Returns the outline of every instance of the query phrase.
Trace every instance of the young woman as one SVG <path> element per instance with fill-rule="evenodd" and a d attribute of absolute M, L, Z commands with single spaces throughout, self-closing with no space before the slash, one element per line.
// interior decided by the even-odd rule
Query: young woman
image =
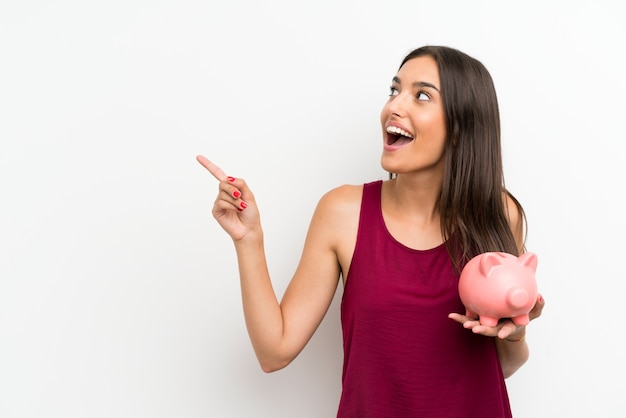
<path fill-rule="evenodd" d="M 503 251 L 519 256 L 524 250 L 525 215 L 519 202 L 504 188 L 497 98 L 490 75 L 479 61 L 451 47 L 426 46 L 415 50 L 405 57 L 392 81 L 389 99 L 381 111 L 383 147 L 381 165 L 391 175 L 389 180 L 336 187 L 321 198 L 311 220 L 300 263 L 280 302 L 271 285 L 264 252 L 263 233 L 254 196 L 243 179 L 231 177 L 202 155 L 196 158 L 221 182 L 212 214 L 233 240 L 238 258 L 244 314 L 251 341 L 263 371 L 270 372 L 286 367 L 303 349 L 327 312 L 341 278 L 344 288 L 341 310 L 344 343 L 343 388 L 337 417 L 483 417 L 495 418 L 512 416 L 504 379 L 514 373 L 529 358 L 524 327 L 505 319 L 492 328 L 457 312 L 466 312 L 458 296 L 458 277 L 463 265 L 472 257 L 485 251 Z M 532 320 L 540 315 L 544 302 L 540 295 L 530 315 Z"/>

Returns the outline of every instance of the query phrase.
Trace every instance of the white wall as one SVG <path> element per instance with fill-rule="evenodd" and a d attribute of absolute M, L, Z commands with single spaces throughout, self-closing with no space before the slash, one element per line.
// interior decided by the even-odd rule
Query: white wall
<path fill-rule="evenodd" d="M 310 217 L 320 195 L 336 185 L 382 179 L 378 116 L 399 61 L 410 49 L 425 44 L 443 44 L 459 48 L 481 60 L 493 74 L 501 104 L 507 184 L 526 206 L 530 224 L 529 249 L 539 255 L 538 279 L 547 303 L 543 316 L 529 327 L 530 362 L 507 382 L 515 417 L 626 417 L 624 303 L 625 171 L 625 7 L 618 1 L 575 2 L 333 1 L 296 2 L 284 0 L 211 2 L 186 0 L 0 1 L 0 416 L 4 418 L 41 417 L 334 417 L 340 391 L 341 345 L 338 311 L 341 288 L 323 324 L 305 351 L 285 370 L 269 375 L 262 373 L 255 360 L 243 323 L 235 258 L 231 242 L 210 215 L 217 182 L 193 159 L 197 153 L 209 156 L 230 174 L 246 178 L 254 190 L 262 210 L 269 262 L 277 292 L 281 295 L 296 265 Z"/>

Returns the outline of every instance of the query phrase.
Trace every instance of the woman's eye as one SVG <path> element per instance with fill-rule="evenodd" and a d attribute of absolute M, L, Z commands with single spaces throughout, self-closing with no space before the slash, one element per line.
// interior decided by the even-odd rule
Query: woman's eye
<path fill-rule="evenodd" d="M 393 87 L 390 87 L 390 92 L 389 96 L 394 96 L 398 95 L 399 92 L 397 88 Z"/>
<path fill-rule="evenodd" d="M 418 101 L 426 101 L 430 100 L 430 96 L 427 93 L 423 92 L 419 92 L 416 97 Z"/>

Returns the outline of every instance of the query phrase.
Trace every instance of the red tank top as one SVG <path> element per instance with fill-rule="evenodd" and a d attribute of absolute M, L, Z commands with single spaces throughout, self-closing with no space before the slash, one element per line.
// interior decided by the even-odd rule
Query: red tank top
<path fill-rule="evenodd" d="M 344 356 L 342 383 L 343 387 L 337 417 L 407 418 L 414 417 L 439 418 L 500 418 L 511 417 L 508 395 L 497 353 L 494 339 L 474 334 L 447 317 L 448 313 L 465 311 L 458 295 L 458 278 L 444 244 L 430 250 L 414 250 L 396 241 L 387 230 L 382 216 L 381 203 L 381 180 L 364 185 L 356 246 L 341 304 Z"/>

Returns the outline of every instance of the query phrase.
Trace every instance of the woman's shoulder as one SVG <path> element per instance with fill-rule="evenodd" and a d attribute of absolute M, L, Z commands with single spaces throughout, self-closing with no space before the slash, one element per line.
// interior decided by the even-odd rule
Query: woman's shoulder
<path fill-rule="evenodd" d="M 384 183 L 383 179 L 361 184 L 345 184 L 334 187 L 325 193 L 321 198 L 318 204 L 318 211 L 327 214 L 338 217 L 342 215 L 353 216 L 359 217 L 360 209 L 364 188 L 369 185 L 373 185 L 377 183 Z"/>
<path fill-rule="evenodd" d="M 363 184 L 344 184 L 333 188 L 328 191 L 320 198 L 317 209 L 317 213 L 335 217 L 337 221 L 345 221 L 347 217 L 354 217 L 358 218 L 360 210 L 364 187 L 369 184 L 382 183 L 383 181 L 379 180 Z"/>
<path fill-rule="evenodd" d="M 504 206 L 508 220 L 512 227 L 517 226 L 522 222 L 523 213 L 519 201 L 506 189 L 503 195 Z"/>
<path fill-rule="evenodd" d="M 321 201 L 328 202 L 334 204 L 349 204 L 360 203 L 362 196 L 364 187 L 369 184 L 378 183 L 382 183 L 382 180 L 378 180 L 363 184 L 345 184 L 332 188 L 322 196 Z"/>
<path fill-rule="evenodd" d="M 363 191 L 364 185 L 345 184 L 333 188 L 326 192 L 320 199 L 313 218 L 312 226 L 313 231 L 317 232 L 328 238 L 328 244 L 335 252 L 343 270 L 347 272 L 352 255 L 358 230 Z M 320 236 L 312 234 L 310 236 Z"/>
<path fill-rule="evenodd" d="M 519 201 L 507 190 L 504 192 L 504 206 L 509 224 L 520 252 L 523 252 L 525 237 L 525 214 Z"/>
<path fill-rule="evenodd" d="M 348 209 L 356 205 L 360 206 L 364 185 L 346 184 L 335 187 L 326 192 L 321 198 L 319 202 L 319 208 L 326 210 L 330 210 L 334 212 Z"/>
<path fill-rule="evenodd" d="M 361 184 L 345 184 L 335 187 L 327 192 L 322 196 L 322 200 L 326 201 L 330 201 L 334 203 L 360 203 L 363 193 L 364 187 L 382 187 L 382 184 L 389 180 L 375 180 Z"/>

